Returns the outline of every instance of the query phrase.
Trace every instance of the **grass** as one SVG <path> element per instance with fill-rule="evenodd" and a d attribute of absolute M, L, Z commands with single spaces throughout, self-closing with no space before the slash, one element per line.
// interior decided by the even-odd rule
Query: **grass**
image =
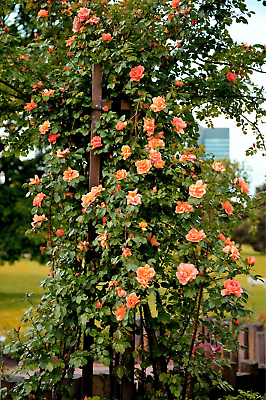
<path fill-rule="evenodd" d="M 26 292 L 35 292 L 34 304 L 37 304 L 43 293 L 42 288 L 39 288 L 39 284 L 42 279 L 47 276 L 49 270 L 48 267 L 40 265 L 39 263 L 25 259 L 22 259 L 12 265 L 7 263 L 0 267 L 0 280 L 1 284 L 0 291 L 0 335 L 6 336 L 7 331 L 18 326 L 23 313 L 29 308 L 29 302 L 23 302 Z M 245 276 L 239 276 L 235 279 L 239 281 L 242 287 L 253 293 L 250 297 L 247 306 L 255 313 L 254 317 L 260 313 L 265 312 L 266 308 L 266 290 L 262 285 L 250 287 Z M 244 259 L 254 255 L 257 260 L 252 271 L 253 274 L 258 274 L 266 278 L 266 255 L 256 252 L 249 246 L 243 246 L 241 254 Z M 151 298 L 151 304 L 153 302 Z"/>
<path fill-rule="evenodd" d="M 39 287 L 40 281 L 47 276 L 49 270 L 48 267 L 41 265 L 37 262 L 32 261 L 25 259 L 21 259 L 21 260 L 11 265 L 7 263 L 0 267 L 0 335 L 6 336 L 7 331 L 18 326 L 23 313 L 29 308 L 30 304 L 27 302 L 22 301 L 25 297 L 26 292 L 30 293 L 34 292 L 35 296 L 33 298 L 36 305 L 43 294 L 43 289 Z"/>

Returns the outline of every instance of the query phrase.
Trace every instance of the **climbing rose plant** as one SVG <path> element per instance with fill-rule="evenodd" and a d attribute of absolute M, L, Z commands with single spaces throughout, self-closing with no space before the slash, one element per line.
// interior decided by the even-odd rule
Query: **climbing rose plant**
<path fill-rule="evenodd" d="M 251 71 L 261 69 L 265 58 L 265 48 L 260 45 L 250 47 L 233 42 L 226 29 L 233 21 L 242 22 L 250 15 L 243 1 L 180 1 L 165 2 L 140 0 L 136 2 L 81 1 L 72 4 L 66 1 L 26 2 L 26 9 L 36 26 L 33 40 L 10 51 L 9 46 L 18 40 L 5 26 L 1 33 L 2 68 L 0 84 L 2 125 L 8 135 L 5 140 L 6 153 L 25 154 L 34 146 L 44 147 L 46 166 L 41 176 L 30 177 L 26 184 L 33 202 L 32 221 L 28 234 L 45 233 L 46 241 L 40 250 L 49 256 L 50 274 L 42 282 L 45 293 L 39 305 L 31 308 L 22 318 L 22 324 L 31 324 L 23 339 L 19 328 L 14 331 L 13 340 L 6 350 L 21 357 L 16 372 L 35 370 L 34 375 L 16 386 L 13 395 L 15 399 L 42 398 L 43 388 L 52 387 L 55 399 L 68 388 L 62 388 L 63 376 L 72 377 L 75 367 L 85 366 L 96 359 L 110 368 L 111 381 L 126 382 L 130 374 L 127 357 L 140 361 L 140 370 L 135 369 L 135 378 L 145 383 L 145 369 L 151 366 L 153 371 L 151 395 L 185 400 L 193 395 L 198 399 L 208 399 L 209 382 L 225 387 L 220 370 L 229 363 L 221 354 L 237 346 L 237 318 L 246 314 L 245 304 L 249 295 L 236 279 L 239 274 L 250 275 L 251 264 L 242 259 L 231 237 L 232 230 L 241 222 L 241 216 L 250 206 L 248 191 L 249 185 L 197 145 L 199 127 L 197 120 L 207 120 L 222 113 L 232 118 L 245 130 L 247 122 L 246 113 L 256 113 L 252 127 L 256 133 L 256 142 L 249 154 L 264 148 L 265 144 L 257 120 L 266 114 L 263 108 L 263 89 L 255 87 L 250 80 Z M 91 137 L 92 75 L 96 65 L 101 65 L 103 97 L 110 103 L 101 105 L 101 114 Z M 101 161 L 101 173 L 97 185 L 90 186 L 90 161 L 97 155 Z M 141 336 L 142 328 L 134 324 L 137 316 L 147 335 L 138 348 L 132 348 L 131 336 L 135 332 Z M 131 103 L 131 111 L 122 110 L 121 102 Z M 113 385 L 109 398 L 120 398 Z M 212 333 L 208 340 L 204 334 L 206 327 Z M 149 396 L 138 392 L 141 399 Z M 229 327 L 221 322 L 230 321 Z M 207 317 L 214 316 L 215 322 Z"/>

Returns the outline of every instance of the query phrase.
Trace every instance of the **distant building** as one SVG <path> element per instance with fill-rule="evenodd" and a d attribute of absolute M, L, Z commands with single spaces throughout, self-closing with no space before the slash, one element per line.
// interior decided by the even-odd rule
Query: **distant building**
<path fill-rule="evenodd" d="M 205 150 L 207 154 L 215 154 L 215 159 L 225 158 L 229 159 L 230 155 L 229 138 L 229 128 L 206 128 L 200 127 L 200 133 L 199 144 L 205 146 Z"/>

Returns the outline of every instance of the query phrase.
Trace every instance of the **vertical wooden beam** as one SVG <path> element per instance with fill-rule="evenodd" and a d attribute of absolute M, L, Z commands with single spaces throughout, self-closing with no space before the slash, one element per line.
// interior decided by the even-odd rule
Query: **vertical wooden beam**
<path fill-rule="evenodd" d="M 257 358 L 257 332 L 262 331 L 263 329 L 263 325 L 259 323 L 250 323 L 248 327 L 249 327 L 249 359 L 253 361 L 258 361 L 256 360 Z M 245 372 L 247 371 L 242 371 Z"/>
<path fill-rule="evenodd" d="M 93 110 L 91 114 L 91 139 L 98 134 L 95 132 L 95 125 L 100 119 L 102 104 L 102 90 L 101 86 L 102 78 L 102 70 L 101 65 L 93 64 L 92 71 L 92 100 Z M 93 395 L 93 359 L 89 356 L 87 359 L 87 364 L 83 366 L 82 379 L 82 400 L 85 396 L 90 397 L 94 396 Z M 89 190 L 94 186 L 98 186 L 100 177 L 100 155 L 95 155 L 93 149 L 90 152 L 90 159 L 89 182 Z M 84 334 L 83 346 L 83 350 L 86 350 L 90 352 L 91 347 L 94 342 L 94 338 L 89 335 Z"/>

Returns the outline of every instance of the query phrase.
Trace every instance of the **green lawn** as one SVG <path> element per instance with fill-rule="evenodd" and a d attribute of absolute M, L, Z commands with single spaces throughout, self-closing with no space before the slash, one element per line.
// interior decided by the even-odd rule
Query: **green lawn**
<path fill-rule="evenodd" d="M 25 297 L 26 292 L 30 293 L 34 292 L 36 294 L 33 298 L 34 304 L 37 304 L 43 293 L 42 288 L 39 288 L 39 284 L 42 279 L 48 275 L 49 268 L 36 262 L 25 259 L 21 259 L 21 260 L 11 265 L 7 263 L 0 267 L 0 334 L 5 336 L 7 331 L 18 326 L 22 315 L 29 308 L 30 304 L 27 302 L 22 301 Z"/>

